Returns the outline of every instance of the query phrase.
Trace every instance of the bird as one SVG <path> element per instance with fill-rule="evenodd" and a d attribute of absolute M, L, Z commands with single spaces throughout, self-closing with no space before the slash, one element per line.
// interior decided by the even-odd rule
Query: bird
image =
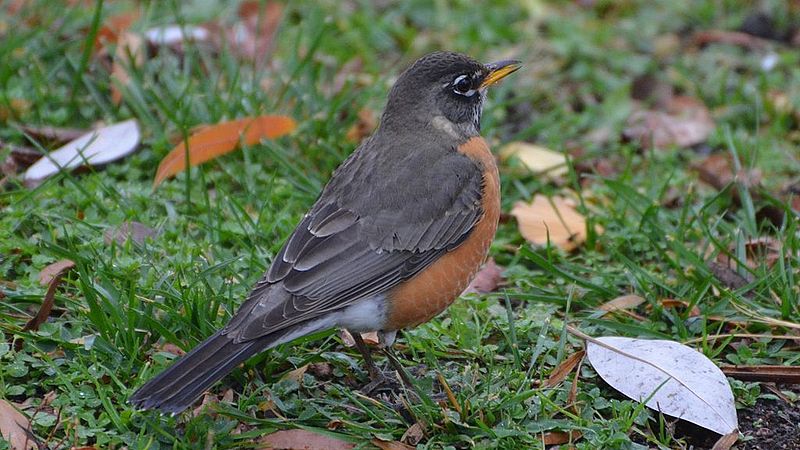
<path fill-rule="evenodd" d="M 487 257 L 500 217 L 500 185 L 497 165 L 486 141 L 480 136 L 480 121 L 488 88 L 522 67 L 518 60 L 506 60 L 485 64 L 461 53 L 439 51 L 425 55 L 408 67 L 392 85 L 378 126 L 334 172 L 317 199 L 282 246 L 269 267 L 227 324 L 132 393 L 128 402 L 140 410 L 154 409 L 175 415 L 193 404 L 201 394 L 247 359 L 263 351 L 313 333 L 336 328 L 346 329 L 354 336 L 372 377 L 376 369 L 358 333 L 378 330 L 381 348 L 391 348 L 398 331 L 423 324 L 445 310 L 465 289 Z"/>

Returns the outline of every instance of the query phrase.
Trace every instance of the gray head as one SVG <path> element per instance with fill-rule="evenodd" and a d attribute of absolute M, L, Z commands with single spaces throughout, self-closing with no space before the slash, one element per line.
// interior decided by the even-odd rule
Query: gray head
<path fill-rule="evenodd" d="M 421 126 L 430 125 L 457 137 L 469 137 L 479 134 L 481 112 L 488 87 L 521 67 L 518 61 L 509 60 L 488 64 L 482 64 L 465 55 L 451 52 L 434 52 L 422 57 L 403 73 L 391 89 L 385 111 L 381 121 L 381 126 L 386 128 L 398 126 L 406 129 L 417 129 Z"/>

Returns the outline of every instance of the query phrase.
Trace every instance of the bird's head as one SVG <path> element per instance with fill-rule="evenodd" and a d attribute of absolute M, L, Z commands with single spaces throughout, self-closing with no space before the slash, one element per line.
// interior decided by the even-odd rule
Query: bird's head
<path fill-rule="evenodd" d="M 487 88 L 522 67 L 519 61 L 508 60 L 487 64 L 482 64 L 467 56 L 452 52 L 435 52 L 422 57 L 418 60 L 401 75 L 390 91 L 389 98 L 381 124 L 398 125 L 406 128 L 419 126 L 423 122 L 445 131 L 463 137 L 475 136 L 479 133 L 481 115 Z"/>

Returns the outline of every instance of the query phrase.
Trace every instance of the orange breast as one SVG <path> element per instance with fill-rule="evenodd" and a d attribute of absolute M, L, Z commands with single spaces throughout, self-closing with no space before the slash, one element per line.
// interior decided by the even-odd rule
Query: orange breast
<path fill-rule="evenodd" d="M 419 274 L 394 288 L 389 294 L 391 300 L 387 324 L 383 331 L 395 330 L 416 326 L 429 320 L 447 308 L 464 290 L 475 275 L 486 257 L 497 228 L 500 212 L 500 191 L 498 170 L 493 156 L 484 140 L 480 137 L 475 137 L 459 147 L 459 151 L 478 162 L 484 168 L 483 179 L 482 208 L 484 213 L 466 240 L 455 249 L 445 254 Z"/>

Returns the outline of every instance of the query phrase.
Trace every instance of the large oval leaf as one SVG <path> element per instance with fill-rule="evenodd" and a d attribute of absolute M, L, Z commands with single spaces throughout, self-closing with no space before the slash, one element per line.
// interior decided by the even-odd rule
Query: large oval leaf
<path fill-rule="evenodd" d="M 688 421 L 723 435 L 730 433 L 738 428 L 738 424 L 732 391 L 726 377 L 716 365 L 702 354 L 689 347 L 673 341 L 635 339 L 620 337 L 602 337 L 593 342 L 587 340 L 587 355 L 590 363 L 601 377 L 613 387 L 628 397 L 638 401 L 646 401 L 647 406 L 662 413 Z"/>
<path fill-rule="evenodd" d="M 181 142 L 160 162 L 154 181 L 154 188 L 158 186 L 163 180 L 186 169 L 186 143 L 188 143 L 189 162 L 190 166 L 195 166 L 228 153 L 236 149 L 240 141 L 249 146 L 259 142 L 263 138 L 276 138 L 291 132 L 296 126 L 294 120 L 286 116 L 272 115 L 246 118 L 203 127 L 187 139 L 188 142 Z"/>

